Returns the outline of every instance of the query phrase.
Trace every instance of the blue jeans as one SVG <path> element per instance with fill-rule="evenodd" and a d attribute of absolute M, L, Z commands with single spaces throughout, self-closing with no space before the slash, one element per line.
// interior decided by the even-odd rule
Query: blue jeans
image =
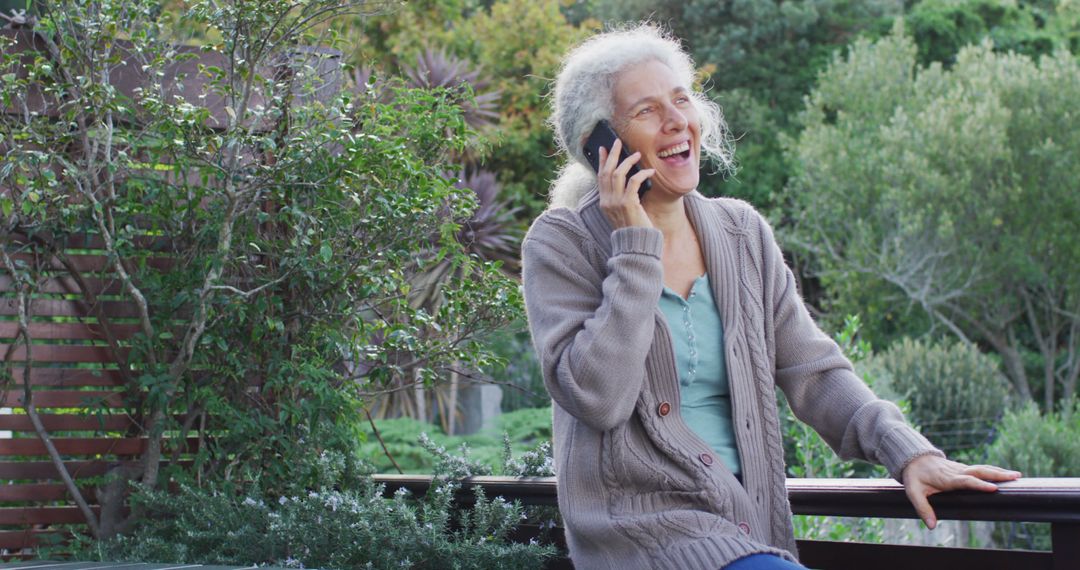
<path fill-rule="evenodd" d="M 795 564 L 773 554 L 757 553 L 739 559 L 723 567 L 723 570 L 806 570 L 805 567 Z"/>

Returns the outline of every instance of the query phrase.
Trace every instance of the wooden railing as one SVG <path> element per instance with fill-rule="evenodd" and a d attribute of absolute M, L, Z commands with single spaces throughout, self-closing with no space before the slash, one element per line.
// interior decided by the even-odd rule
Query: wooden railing
<path fill-rule="evenodd" d="M 1008 550 L 799 540 L 801 562 L 809 567 L 828 570 L 873 568 L 877 570 L 951 568 L 957 570 L 972 568 L 980 570 L 1080 570 L 1080 478 L 1027 478 L 1002 484 L 997 493 L 955 492 L 940 494 L 930 498 L 939 520 L 1036 522 L 1051 523 L 1052 551 Z M 900 484 L 892 480 L 874 479 L 789 479 L 787 485 L 793 512 L 797 514 L 856 517 L 917 518 Z M 473 500 L 471 489 L 479 485 L 488 497 L 500 496 L 527 505 L 556 505 L 556 478 L 474 477 L 463 481 L 457 500 L 466 505 Z M 375 480 L 385 485 L 388 496 L 401 487 L 422 495 L 431 484 L 431 477 L 419 475 L 376 475 Z M 551 562 L 549 569 L 569 569 L 573 566 L 564 558 Z M 530 539 L 530 530 L 526 528 L 516 539 Z M 553 538 L 562 547 L 561 535 L 557 531 Z"/>

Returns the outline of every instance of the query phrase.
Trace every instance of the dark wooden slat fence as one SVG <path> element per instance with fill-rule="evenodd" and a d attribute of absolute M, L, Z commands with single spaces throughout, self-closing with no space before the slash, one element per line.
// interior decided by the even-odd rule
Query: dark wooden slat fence
<path fill-rule="evenodd" d="M 30 385 L 44 424 L 62 454 L 65 466 L 81 486 L 93 487 L 109 471 L 132 463 L 145 446 L 138 420 L 125 412 L 142 394 L 124 385 L 128 340 L 138 332 L 136 309 L 124 298 L 122 284 L 114 274 L 101 237 L 91 232 L 68 236 L 58 246 L 65 251 L 67 265 L 55 258 L 40 259 L 27 252 L 27 236 L 5 236 L 3 245 L 15 262 L 36 265 L 41 281 L 35 284 L 29 328 L 32 345 L 29 354 L 18 338 L 16 279 L 0 266 L 0 352 L 9 380 L 0 385 L 0 487 L 0 559 L 34 546 L 42 533 L 78 531 L 82 518 L 64 494 L 56 467 L 48 458 L 23 408 L 23 383 Z M 110 69 L 109 82 L 119 95 L 130 97 L 153 81 L 160 81 L 166 101 L 178 98 L 208 111 L 205 126 L 219 131 L 228 127 L 230 111 L 222 94 L 209 87 L 214 78 L 199 69 L 228 67 L 225 54 L 191 46 L 175 46 L 177 56 L 153 77 L 130 44 L 119 40 L 112 46 L 121 59 Z M 312 94 L 298 84 L 296 101 L 325 100 L 339 92 L 343 80 L 340 51 L 297 45 L 289 50 L 289 59 L 257 71 L 265 77 L 287 77 L 304 67 L 312 68 L 318 87 Z M 18 56 L 3 71 L 19 78 L 29 77 L 28 67 L 37 57 L 48 57 L 44 40 L 34 30 L 2 29 L 0 35 L 3 52 Z M 175 267 L 169 236 L 147 235 L 132 239 L 132 257 L 121 260 L 126 268 L 145 267 L 167 272 Z M 25 104 L 34 117 L 59 118 L 57 94 L 29 84 Z M 23 117 L 22 103 L 0 102 L 0 113 Z M 95 306 L 85 303 L 71 269 L 80 273 Z M 198 443 L 188 439 L 181 455 L 181 465 L 190 465 L 189 455 Z M 267 95 L 257 90 L 248 102 L 252 107 L 268 104 Z M 270 123 L 240 124 L 238 129 L 261 131 L 276 126 Z M 108 319 L 111 338 L 96 315 Z M 184 173 L 198 184 L 199 172 Z M 168 451 L 178 442 L 165 441 Z M 261 154 L 253 151 L 253 160 L 261 160 Z M 11 191 L 0 187 L 0 195 Z M 0 140 L 0 152 L 7 150 Z"/>
<path fill-rule="evenodd" d="M 96 308 L 85 303 L 74 279 L 55 258 L 43 260 L 19 253 L 15 257 L 48 269 L 35 288 L 29 316 L 30 352 L 19 337 L 16 280 L 0 267 L 0 355 L 5 355 L 4 368 L 10 375 L 0 392 L 0 558 L 28 556 L 43 536 L 65 536 L 85 530 L 85 520 L 61 482 L 59 473 L 24 409 L 26 371 L 36 409 L 66 467 L 94 509 L 98 509 L 95 489 L 110 470 L 133 463 L 147 446 L 136 419 L 126 412 L 129 406 L 142 395 L 124 385 L 124 368 L 129 352 L 127 341 L 140 330 L 130 320 L 138 315 L 132 304 L 117 295 L 122 292 L 96 235 L 71 235 L 64 244 L 75 267 L 98 299 Z M 163 269 L 171 268 L 172 260 L 148 249 L 144 258 L 129 261 Z M 106 325 L 94 315 L 103 315 L 117 344 L 115 349 L 107 345 Z M 197 439 L 183 441 L 185 458 L 198 447 Z M 26 236 L 7 240 L 6 247 L 15 248 L 28 242 Z M 178 443 L 167 439 L 167 454 Z M 146 244 L 159 245 L 156 239 Z"/>

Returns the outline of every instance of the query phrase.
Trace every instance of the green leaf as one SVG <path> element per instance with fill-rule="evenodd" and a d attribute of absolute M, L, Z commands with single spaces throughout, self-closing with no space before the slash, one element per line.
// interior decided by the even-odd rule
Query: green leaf
<path fill-rule="evenodd" d="M 323 262 L 327 263 L 331 260 L 333 253 L 332 249 L 328 243 L 323 243 L 320 248 L 319 252 Z"/>

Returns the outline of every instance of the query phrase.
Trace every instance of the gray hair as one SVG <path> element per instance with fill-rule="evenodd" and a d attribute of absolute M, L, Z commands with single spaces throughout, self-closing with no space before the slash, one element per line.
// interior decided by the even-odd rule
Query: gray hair
<path fill-rule="evenodd" d="M 556 79 L 552 98 L 552 114 L 549 122 L 560 150 L 567 156 L 568 161 L 551 189 L 551 205 L 572 207 L 596 180 L 582 150 L 582 143 L 598 121 L 613 119 L 614 107 L 612 91 L 618 74 L 629 66 L 655 60 L 669 67 L 681 83 L 691 90 L 691 98 L 700 116 L 701 152 L 722 170 L 734 171 L 733 145 L 720 108 L 703 93 L 693 89 L 695 69 L 692 59 L 682 48 L 678 41 L 654 25 L 646 23 L 593 36 L 570 51 L 563 60 L 561 69 Z"/>

